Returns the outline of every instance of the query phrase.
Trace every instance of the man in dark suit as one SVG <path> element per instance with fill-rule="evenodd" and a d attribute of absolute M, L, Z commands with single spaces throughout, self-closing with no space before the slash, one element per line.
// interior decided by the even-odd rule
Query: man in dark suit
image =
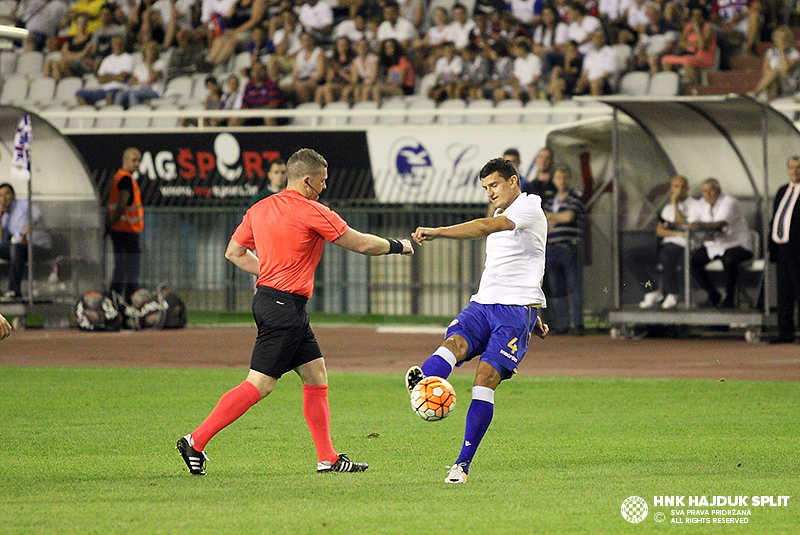
<path fill-rule="evenodd" d="M 790 182 L 779 189 L 775 197 L 769 251 L 771 261 L 776 262 L 778 303 L 778 337 L 769 342 L 774 343 L 795 343 L 795 324 L 794 317 L 796 305 L 800 300 L 800 200 L 800 156 L 792 156 L 788 161 L 788 173 Z"/>

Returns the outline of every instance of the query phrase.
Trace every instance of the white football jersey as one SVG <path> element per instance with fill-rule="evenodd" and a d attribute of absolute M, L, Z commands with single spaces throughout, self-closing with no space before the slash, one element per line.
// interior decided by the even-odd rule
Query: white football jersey
<path fill-rule="evenodd" d="M 545 296 L 540 283 L 544 274 L 547 231 L 547 222 L 539 196 L 521 193 L 503 213 L 495 212 L 494 217 L 504 215 L 515 224 L 515 229 L 493 233 L 486 237 L 486 260 L 478 292 L 470 299 L 481 304 L 525 305 L 537 305 L 546 306 Z"/>

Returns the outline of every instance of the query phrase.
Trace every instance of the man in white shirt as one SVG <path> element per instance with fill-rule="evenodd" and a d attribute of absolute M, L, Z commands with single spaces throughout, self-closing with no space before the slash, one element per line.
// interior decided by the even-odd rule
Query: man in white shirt
<path fill-rule="evenodd" d="M 508 3 L 510 12 L 511 12 L 519 23 L 524 25 L 529 28 L 532 27 L 543 7 L 545 3 L 540 0 L 511 0 Z"/>
<path fill-rule="evenodd" d="M 582 71 L 575 90 L 576 94 L 582 94 L 588 91 L 591 95 L 596 96 L 612 93 L 618 74 L 617 56 L 613 49 L 606 44 L 605 31 L 601 28 L 593 32 L 591 36 L 591 42 L 593 49 L 584 56 Z"/>
<path fill-rule="evenodd" d="M 581 3 L 572 3 L 567 6 L 567 15 L 568 27 L 567 36 L 568 40 L 575 41 L 578 45 L 579 52 L 584 55 L 595 49 L 591 39 L 592 34 L 597 30 L 602 28 L 602 22 L 597 18 L 587 14 L 586 8 Z"/>
<path fill-rule="evenodd" d="M 100 100 L 105 99 L 111 104 L 116 93 L 129 87 L 129 80 L 135 66 L 133 56 L 125 51 L 125 40 L 121 37 L 113 37 L 112 42 L 112 53 L 103 59 L 97 71 L 98 82 L 102 84 L 100 88 L 79 90 L 75 95 L 81 104 L 93 104 Z"/>
<path fill-rule="evenodd" d="M 447 27 L 448 41 L 452 42 L 457 50 L 463 50 L 469 43 L 471 33 L 476 27 L 475 22 L 470 19 L 466 7 L 462 4 L 458 3 L 453 6 L 453 16 L 454 20 Z"/>
<path fill-rule="evenodd" d="M 676 175 L 670 183 L 670 202 L 662 209 L 656 231 L 656 236 L 662 240 L 658 252 L 658 260 L 662 268 L 662 279 L 660 289 L 655 284 L 652 290 L 645 294 L 643 301 L 638 305 L 642 309 L 649 308 L 660 302 L 663 309 L 673 309 L 678 305 L 681 282 L 681 268 L 684 263 L 684 253 L 687 245 L 686 232 L 688 224 L 696 222 L 699 212 L 699 201 L 689 196 L 689 187 L 688 180 L 683 175 Z"/>
<path fill-rule="evenodd" d="M 541 197 L 521 193 L 519 176 L 513 163 L 503 158 L 495 158 L 487 163 L 478 174 L 495 211 L 492 217 L 481 218 L 452 226 L 433 228 L 420 227 L 411 235 L 418 244 L 439 238 L 460 239 L 486 238 L 486 260 L 478 292 L 471 297 L 470 303 L 449 326 L 445 341 L 421 367 L 413 366 L 406 372 L 406 384 L 410 392 L 426 375 L 447 378 L 455 367 L 480 355 L 472 391 L 472 401 L 467 412 L 465 435 L 460 455 L 449 471 L 444 483 L 465 483 L 472 459 L 493 417 L 495 391 L 501 382 L 513 377 L 526 352 L 532 333 L 544 339 L 549 329 L 539 318 L 539 309 L 547 304 L 541 283 L 544 274 L 547 233 L 547 220 L 541 205 Z"/>
<path fill-rule="evenodd" d="M 364 38 L 371 43 L 374 37 L 374 32 L 366 23 L 365 10 L 359 9 L 351 19 L 346 19 L 341 22 L 334 28 L 332 40 L 335 42 L 339 37 L 347 37 L 353 46 Z"/>
<path fill-rule="evenodd" d="M 299 21 L 303 28 L 313 36 L 318 41 L 325 39 L 329 35 L 333 25 L 334 18 L 333 9 L 328 2 L 319 0 L 307 0 L 300 8 L 298 15 Z"/>
<path fill-rule="evenodd" d="M 496 89 L 493 96 L 496 103 L 510 97 L 527 101 L 536 98 L 538 92 L 536 86 L 542 72 L 542 61 L 540 57 L 533 53 L 533 45 L 528 37 L 518 37 L 513 40 L 510 52 L 514 58 L 512 83 Z"/>
<path fill-rule="evenodd" d="M 612 24 L 617 24 L 621 22 L 626 15 L 627 10 L 632 0 L 598 0 L 597 7 L 598 18 Z"/>
<path fill-rule="evenodd" d="M 769 343 L 795 343 L 795 310 L 800 303 L 800 156 L 792 156 L 788 161 L 789 182 L 777 190 L 774 202 L 769 247 L 770 260 L 776 264 L 778 304 L 778 336 Z"/>
<path fill-rule="evenodd" d="M 408 48 L 409 44 L 418 38 L 418 32 L 411 22 L 399 16 L 399 7 L 397 3 L 393 1 L 386 2 L 383 12 L 385 20 L 379 25 L 376 31 L 377 41 L 382 42 L 389 39 L 395 39 L 402 45 L 404 49 Z"/>
<path fill-rule="evenodd" d="M 720 183 L 715 178 L 708 178 L 701 185 L 702 198 L 699 202 L 698 222 L 689 224 L 692 230 L 708 231 L 702 246 L 693 254 L 690 263 L 691 273 L 700 286 L 707 292 L 710 304 L 714 306 L 720 305 L 724 308 L 733 308 L 735 303 L 734 299 L 738 277 L 738 268 L 739 264 L 753 257 L 753 247 L 751 234 L 739 205 L 733 197 L 722 193 Z M 725 296 L 724 301 L 705 270 L 706 263 L 719 258 L 724 265 L 725 285 Z"/>

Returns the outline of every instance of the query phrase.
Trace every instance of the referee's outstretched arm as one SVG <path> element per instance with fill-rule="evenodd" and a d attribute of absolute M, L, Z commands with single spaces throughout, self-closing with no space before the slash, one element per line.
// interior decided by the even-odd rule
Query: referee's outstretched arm
<path fill-rule="evenodd" d="M 331 243 L 357 253 L 372 256 L 391 254 L 414 255 L 414 250 L 409 239 L 396 240 L 383 238 L 375 235 L 363 233 L 350 228 L 341 236 Z"/>

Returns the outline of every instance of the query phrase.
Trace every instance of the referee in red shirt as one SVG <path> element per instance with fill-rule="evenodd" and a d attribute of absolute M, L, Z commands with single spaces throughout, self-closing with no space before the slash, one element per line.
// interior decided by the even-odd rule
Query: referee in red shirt
<path fill-rule="evenodd" d="M 313 292 L 315 270 L 321 258 L 325 240 L 343 248 L 366 255 L 404 254 L 410 256 L 414 253 L 410 240 L 386 239 L 354 230 L 333 210 L 317 202 L 326 185 L 328 164 L 322 155 L 311 149 L 303 148 L 292 154 L 287 163 L 288 184 L 286 189 L 255 204 L 247 211 L 229 243 L 225 256 L 238 267 L 259 277 L 252 308 L 258 331 L 247 379 L 222 396 L 214 409 L 199 427 L 178 441 L 177 446 L 192 475 L 205 475 L 205 447 L 213 436 L 240 417 L 252 406 L 270 393 L 281 376 L 293 369 L 303 381 L 303 411 L 318 454 L 317 472 L 359 472 L 367 469 L 367 463 L 352 462 L 343 454 L 337 454 L 331 440 L 326 366 L 304 307 Z"/>

